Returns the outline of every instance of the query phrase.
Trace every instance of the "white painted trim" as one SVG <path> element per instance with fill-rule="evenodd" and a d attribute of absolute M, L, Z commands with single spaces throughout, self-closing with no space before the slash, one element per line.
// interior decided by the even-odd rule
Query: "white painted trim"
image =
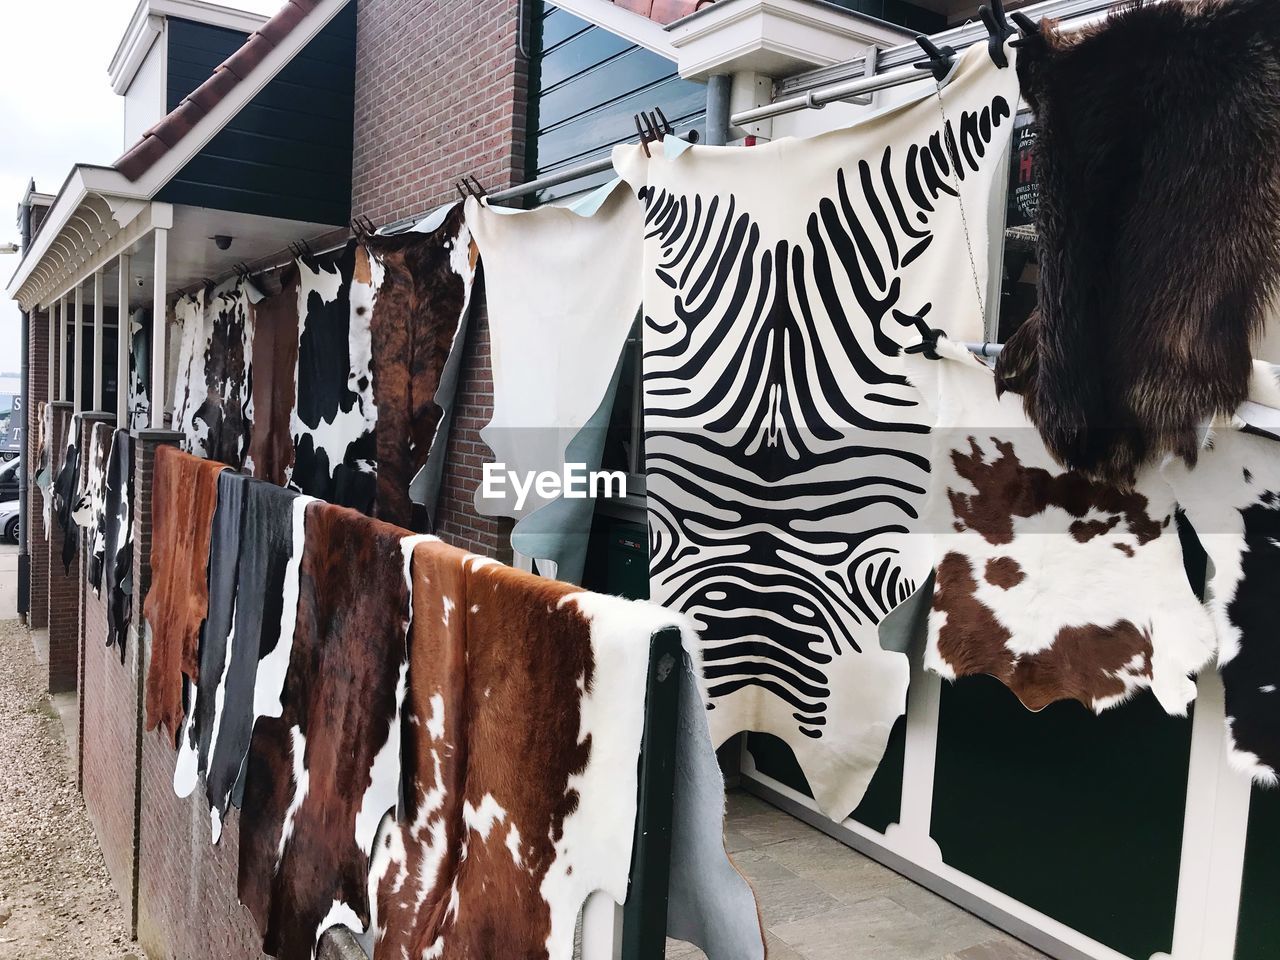
<path fill-rule="evenodd" d="M 73 414 L 79 414 L 83 409 L 83 320 L 84 316 L 83 305 L 83 282 L 78 282 L 74 289 L 74 313 L 72 327 L 72 352 L 73 370 L 71 389 L 71 398 L 73 406 Z"/>
<path fill-rule="evenodd" d="M 620 960 L 622 948 L 623 908 L 615 903 L 609 895 L 601 891 L 596 891 L 588 897 L 582 912 L 582 960 Z"/>
<path fill-rule="evenodd" d="M 167 308 L 168 227 L 161 227 L 154 230 L 154 262 L 151 351 L 150 420 L 152 429 L 163 429 L 167 403 L 166 390 L 167 359 L 166 354 Z"/>
<path fill-rule="evenodd" d="M 61 401 L 67 401 L 67 362 L 68 352 L 67 345 L 69 322 L 69 315 L 67 299 L 64 295 L 59 298 L 60 308 L 60 332 L 58 356 L 59 360 L 57 395 L 56 400 Z"/>
<path fill-rule="evenodd" d="M 128 403 L 130 392 L 130 382 L 129 371 L 132 342 L 130 295 L 130 255 L 127 251 L 120 254 L 117 259 L 118 284 L 117 303 L 117 428 L 126 428 L 130 426 Z"/>
<path fill-rule="evenodd" d="M 678 61 L 678 54 L 667 31 L 659 24 L 643 16 L 616 5 L 610 0 L 554 0 L 554 5 L 588 22 L 673 61 Z"/>
<path fill-rule="evenodd" d="M 93 365 L 92 410 L 99 413 L 103 408 L 104 384 L 104 363 L 105 359 L 104 344 L 104 270 L 100 267 L 93 272 L 94 290 L 94 306 L 93 327 L 94 331 L 93 354 Z"/>
<path fill-rule="evenodd" d="M 1235 948 L 1253 782 L 1230 767 L 1228 756 L 1223 683 L 1218 672 L 1210 667 L 1201 673 L 1197 685 L 1175 924 L 1172 954 L 1155 954 L 1150 960 L 1217 960 L 1233 956 Z"/>
<path fill-rule="evenodd" d="M 200 0 L 140 0 L 113 55 L 108 70 L 113 91 L 122 95 L 126 92 L 151 45 L 159 34 L 164 18 L 173 17 L 239 31 L 248 34 L 259 28 L 268 18 L 262 15 Z"/>

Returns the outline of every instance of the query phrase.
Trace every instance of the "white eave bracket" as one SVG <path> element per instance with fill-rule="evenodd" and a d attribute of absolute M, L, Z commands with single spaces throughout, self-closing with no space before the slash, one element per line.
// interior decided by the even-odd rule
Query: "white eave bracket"
<path fill-rule="evenodd" d="M 675 51 L 681 77 L 701 81 L 714 74 L 756 73 L 776 79 L 862 57 L 870 45 L 884 49 L 910 41 L 913 33 L 820 0 L 720 0 L 665 28 Z"/>

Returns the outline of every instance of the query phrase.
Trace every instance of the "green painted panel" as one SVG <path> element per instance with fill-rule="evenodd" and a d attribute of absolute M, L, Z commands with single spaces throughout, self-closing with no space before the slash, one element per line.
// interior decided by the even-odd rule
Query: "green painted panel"
<path fill-rule="evenodd" d="M 158 200 L 335 225 L 345 224 L 350 216 L 353 121 L 355 3 L 350 3 L 158 193 Z M 243 34 L 177 20 L 170 34 L 171 71 L 168 94 L 172 105 L 186 95 L 243 42 Z"/>
<path fill-rule="evenodd" d="M 1254 788 L 1251 802 L 1235 960 L 1273 960 L 1280 955 L 1280 855 L 1280 790 L 1266 790 Z"/>
<path fill-rule="evenodd" d="M 1190 719 L 1168 717 L 1149 693 L 1098 716 L 1075 702 L 1055 704 L 1038 713 L 1029 712 L 1003 684 L 993 678 L 975 677 L 943 684 L 931 831 L 947 864 L 1135 960 L 1171 948 L 1180 859 L 1191 734 Z"/>

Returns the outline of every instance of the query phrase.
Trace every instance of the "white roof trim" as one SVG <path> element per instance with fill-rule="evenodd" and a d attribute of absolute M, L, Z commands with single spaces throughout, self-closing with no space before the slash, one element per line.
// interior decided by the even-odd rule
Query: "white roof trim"
<path fill-rule="evenodd" d="M 108 71 L 113 91 L 121 95 L 126 93 L 153 42 L 162 32 L 164 18 L 173 17 L 225 28 L 249 34 L 266 22 L 266 16 L 200 0 L 140 0 L 131 17 L 124 34 L 111 60 Z"/>
<path fill-rule="evenodd" d="M 610 0 L 553 0 L 555 6 L 627 40 L 673 61 L 678 61 L 678 55 L 670 37 L 663 26 L 648 18 L 616 5 Z"/>

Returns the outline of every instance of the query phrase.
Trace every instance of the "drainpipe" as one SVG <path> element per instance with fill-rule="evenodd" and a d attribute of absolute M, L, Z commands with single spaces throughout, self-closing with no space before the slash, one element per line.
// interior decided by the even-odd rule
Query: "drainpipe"
<path fill-rule="evenodd" d="M 706 140 L 707 145 L 726 145 L 729 139 L 730 119 L 730 98 L 732 79 L 730 74 L 716 74 L 709 77 L 707 83 Z"/>
<path fill-rule="evenodd" d="M 22 624 L 27 624 L 30 605 L 30 560 L 28 542 L 28 528 L 29 482 L 27 474 L 28 427 L 30 414 L 29 355 L 29 331 L 31 316 L 27 310 L 22 310 L 20 323 L 21 377 L 20 395 L 21 399 L 20 445 L 18 474 L 20 511 L 19 518 L 19 557 L 17 610 Z M 30 247 L 31 235 L 31 211 L 30 196 L 34 189 L 33 180 L 19 210 L 19 221 L 23 256 Z"/>

